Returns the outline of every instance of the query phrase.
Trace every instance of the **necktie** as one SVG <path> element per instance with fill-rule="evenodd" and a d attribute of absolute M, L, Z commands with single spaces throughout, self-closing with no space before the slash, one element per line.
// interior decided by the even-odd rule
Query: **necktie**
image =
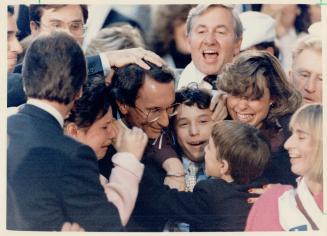
<path fill-rule="evenodd" d="M 197 181 L 197 173 L 199 169 L 199 168 L 195 163 L 191 162 L 190 163 L 187 174 L 185 177 L 186 185 L 186 189 L 184 189 L 188 192 L 192 192 L 195 185 Z"/>
<path fill-rule="evenodd" d="M 217 76 L 218 75 L 208 75 L 204 77 L 203 80 L 204 81 L 210 84 L 211 85 L 213 90 L 217 90 L 216 84 Z"/>

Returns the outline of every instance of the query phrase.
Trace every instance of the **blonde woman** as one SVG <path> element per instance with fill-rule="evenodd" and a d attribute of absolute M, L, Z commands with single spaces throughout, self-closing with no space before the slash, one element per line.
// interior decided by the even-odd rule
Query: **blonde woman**
<path fill-rule="evenodd" d="M 292 134 L 284 145 L 288 152 L 290 157 L 291 167 L 292 172 L 300 176 L 297 180 L 297 187 L 294 188 L 288 185 L 277 185 L 269 189 L 256 201 L 251 210 L 247 220 L 246 231 L 305 231 L 322 229 L 323 205 L 323 177 L 322 166 L 323 162 L 322 147 L 322 105 L 318 104 L 313 104 L 304 106 L 294 113 L 290 122 L 290 127 Z"/>

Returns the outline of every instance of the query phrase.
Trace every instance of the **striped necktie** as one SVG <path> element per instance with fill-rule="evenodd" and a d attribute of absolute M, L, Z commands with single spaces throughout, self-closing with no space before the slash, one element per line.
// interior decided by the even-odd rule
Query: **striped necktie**
<path fill-rule="evenodd" d="M 193 192 L 193 189 L 196 184 L 197 180 L 197 175 L 199 168 L 195 163 L 191 162 L 190 161 L 189 169 L 188 167 L 187 173 L 185 177 L 186 185 L 185 191 L 189 192 Z"/>

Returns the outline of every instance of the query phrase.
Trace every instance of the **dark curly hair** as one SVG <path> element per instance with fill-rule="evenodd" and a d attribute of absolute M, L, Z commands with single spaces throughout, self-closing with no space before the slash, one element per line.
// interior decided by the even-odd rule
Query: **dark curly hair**
<path fill-rule="evenodd" d="M 110 88 L 106 86 L 103 81 L 98 80 L 93 83 L 90 83 L 84 86 L 83 90 L 83 94 L 81 98 L 75 102 L 75 104 L 69 116 L 65 121 L 66 124 L 72 122 L 76 124 L 79 128 L 87 128 L 91 126 L 94 122 L 105 115 L 111 106 L 112 99 L 111 97 Z"/>

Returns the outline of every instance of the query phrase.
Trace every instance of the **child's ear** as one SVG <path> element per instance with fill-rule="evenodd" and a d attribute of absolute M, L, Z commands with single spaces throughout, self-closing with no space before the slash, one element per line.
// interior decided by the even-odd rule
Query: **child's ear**
<path fill-rule="evenodd" d="M 221 174 L 226 175 L 229 173 L 229 163 L 225 160 L 220 161 L 222 162 L 221 173 Z"/>
<path fill-rule="evenodd" d="M 77 127 L 75 123 L 71 122 L 72 123 L 68 123 L 65 128 L 65 133 L 71 136 L 76 138 L 77 136 Z"/>

